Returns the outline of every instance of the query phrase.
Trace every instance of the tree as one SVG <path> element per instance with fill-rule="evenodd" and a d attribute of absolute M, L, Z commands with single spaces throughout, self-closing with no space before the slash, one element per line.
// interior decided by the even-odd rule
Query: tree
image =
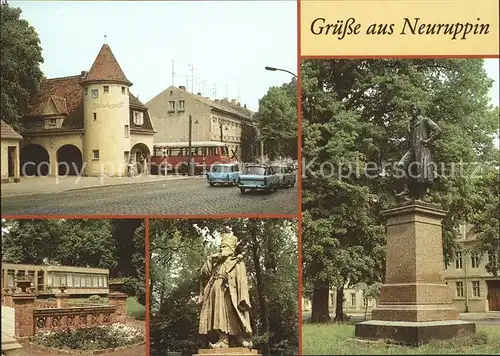
<path fill-rule="evenodd" d="M 4 121 L 19 130 L 22 128 L 22 117 L 27 113 L 29 101 L 35 94 L 38 90 L 43 74 L 39 66 L 43 62 L 42 51 L 38 35 L 35 30 L 27 21 L 20 18 L 21 10 L 18 8 L 11 7 L 7 4 L 2 4 L 0 14 L 0 44 L 1 52 L 0 56 L 1 98 L 0 115 Z"/>
<path fill-rule="evenodd" d="M 405 139 L 411 105 L 417 101 L 425 113 L 443 129 L 436 143 L 435 161 L 444 167 L 429 199 L 449 211 L 443 222 L 443 242 L 446 262 L 453 257 L 455 245 L 455 228 L 459 222 L 470 219 L 474 211 L 473 202 L 477 191 L 471 183 L 472 166 L 477 163 L 489 163 L 495 152 L 491 137 L 497 128 L 497 119 L 489 103 L 488 91 L 492 83 L 485 74 L 482 60 L 428 60 L 417 59 L 413 60 L 324 60 L 304 61 L 302 65 L 302 88 L 305 176 L 303 186 L 304 232 L 303 236 L 304 262 L 304 278 L 315 285 L 314 292 L 323 294 L 313 298 L 313 321 L 328 321 L 327 291 L 332 285 L 338 289 L 337 312 L 336 319 L 341 320 L 342 286 L 363 281 L 369 284 L 383 280 L 384 247 L 383 222 L 379 213 L 395 203 L 395 191 L 401 190 L 402 181 L 393 175 L 393 163 L 398 161 L 405 150 Z M 459 174 L 449 172 L 462 161 L 467 163 Z"/>
<path fill-rule="evenodd" d="M 151 344 L 152 354 L 164 354 L 165 350 L 185 352 L 195 352 L 200 346 L 197 340 L 199 309 L 195 299 L 199 293 L 199 269 L 209 254 L 213 253 L 216 248 L 215 241 L 218 235 L 229 228 L 239 239 L 243 252 L 250 286 L 251 312 L 252 325 L 255 333 L 254 344 L 265 354 L 296 354 L 298 341 L 297 309 L 297 262 L 296 225 L 293 221 L 283 220 L 229 219 L 208 220 L 186 219 L 151 220 L 151 240 L 152 258 L 151 281 L 152 289 Z"/>
<path fill-rule="evenodd" d="M 135 296 L 141 304 L 145 305 L 145 264 L 144 247 L 145 233 L 143 220 L 124 219 L 120 220 L 92 219 L 60 219 L 54 220 L 46 219 L 22 220 L 8 220 L 2 221 L 2 262 L 33 264 L 56 264 L 70 266 L 103 268 L 110 269 L 110 278 L 123 277 L 128 294 Z"/>
<path fill-rule="evenodd" d="M 297 83 L 295 79 L 291 83 L 284 84 L 280 87 L 271 87 L 259 102 L 259 111 L 254 115 L 260 128 L 261 134 L 265 141 L 265 152 L 272 157 L 276 157 L 280 155 L 290 156 L 296 158 L 297 154 Z"/>

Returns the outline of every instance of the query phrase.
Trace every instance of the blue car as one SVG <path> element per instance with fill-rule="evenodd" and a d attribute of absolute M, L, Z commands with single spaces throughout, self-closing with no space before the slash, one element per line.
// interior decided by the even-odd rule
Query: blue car
<path fill-rule="evenodd" d="M 246 166 L 244 173 L 240 175 L 238 182 L 238 186 L 242 194 L 247 190 L 253 191 L 256 190 L 264 190 L 268 192 L 277 191 L 280 184 L 279 177 L 274 171 L 272 167 L 264 165 L 258 164 L 254 164 Z"/>
<path fill-rule="evenodd" d="M 238 181 L 240 174 L 239 168 L 238 164 L 214 164 L 211 168 L 207 175 L 207 180 L 210 186 L 213 186 L 217 184 L 222 185 L 236 185 Z"/>

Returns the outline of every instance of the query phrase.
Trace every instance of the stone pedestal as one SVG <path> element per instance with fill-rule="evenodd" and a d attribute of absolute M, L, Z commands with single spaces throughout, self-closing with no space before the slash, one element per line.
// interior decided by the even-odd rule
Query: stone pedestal
<path fill-rule="evenodd" d="M 56 307 L 58 308 L 62 308 L 66 306 L 69 298 L 69 295 L 63 292 L 56 295 Z"/>
<path fill-rule="evenodd" d="M 410 201 L 382 213 L 387 219 L 387 239 L 386 280 L 381 289 L 378 306 L 372 311 L 372 320 L 356 324 L 356 336 L 363 338 L 385 338 L 408 344 L 421 344 L 433 339 L 449 338 L 459 334 L 475 332 L 475 324 L 459 321 L 459 311 L 453 306 L 450 289 L 445 283 L 443 274 L 444 268 L 442 244 L 442 234 L 441 219 L 447 214 L 436 205 L 419 201 Z"/>
<path fill-rule="evenodd" d="M 126 314 L 126 304 L 127 294 L 118 292 L 111 292 L 113 293 L 109 293 L 108 297 L 109 301 L 109 304 L 115 306 L 116 308 L 113 317 L 113 322 L 116 323 L 120 323 L 125 324 L 127 315 Z"/>
<path fill-rule="evenodd" d="M 12 297 L 14 307 L 15 329 L 15 337 L 20 338 L 31 337 L 34 333 L 34 302 L 36 297 L 35 294 L 25 293 L 15 293 Z"/>
<path fill-rule="evenodd" d="M 246 356 L 261 356 L 256 349 L 250 349 L 243 347 L 234 347 L 230 348 L 226 348 L 206 349 L 199 349 L 198 354 L 192 355 L 195 356 L 208 355 L 213 356 L 217 356 L 221 355 L 227 356 L 231 355 Z"/>

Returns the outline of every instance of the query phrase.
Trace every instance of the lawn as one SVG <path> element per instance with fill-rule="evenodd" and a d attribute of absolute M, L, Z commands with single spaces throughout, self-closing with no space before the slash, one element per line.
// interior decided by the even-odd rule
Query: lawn
<path fill-rule="evenodd" d="M 139 320 L 145 320 L 145 307 L 139 303 L 135 297 L 128 297 L 126 301 L 126 306 L 127 316 Z M 75 304 L 88 303 L 92 301 L 88 298 L 68 298 L 68 304 Z M 99 303 L 108 303 L 108 298 L 101 298 Z"/>
<path fill-rule="evenodd" d="M 355 328 L 353 324 L 328 324 L 324 325 L 314 324 L 304 324 L 302 331 L 302 351 L 303 355 L 330 355 L 334 354 L 339 355 L 370 354 L 405 354 L 409 355 L 420 354 L 500 354 L 500 327 L 492 326 L 477 326 L 476 334 L 468 337 L 451 339 L 452 340 L 433 341 L 429 344 L 418 347 L 401 346 L 393 344 L 389 344 L 382 341 L 372 342 L 361 342 L 354 339 L 354 330 Z"/>

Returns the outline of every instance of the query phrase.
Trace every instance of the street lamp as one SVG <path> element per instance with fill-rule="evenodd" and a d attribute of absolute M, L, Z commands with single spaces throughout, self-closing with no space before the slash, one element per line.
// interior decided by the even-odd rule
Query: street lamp
<path fill-rule="evenodd" d="M 283 69 L 267 66 L 264 68 L 269 71 L 280 71 L 285 72 L 290 74 L 296 78 L 297 78 L 297 75 L 290 71 Z"/>
<path fill-rule="evenodd" d="M 188 145 L 188 153 L 189 151 L 188 160 L 188 176 L 194 176 L 194 165 L 192 151 L 192 125 L 193 125 L 192 121 L 192 117 L 193 116 L 189 115 L 189 126 Z M 199 123 L 196 119 L 195 124 Z"/>

